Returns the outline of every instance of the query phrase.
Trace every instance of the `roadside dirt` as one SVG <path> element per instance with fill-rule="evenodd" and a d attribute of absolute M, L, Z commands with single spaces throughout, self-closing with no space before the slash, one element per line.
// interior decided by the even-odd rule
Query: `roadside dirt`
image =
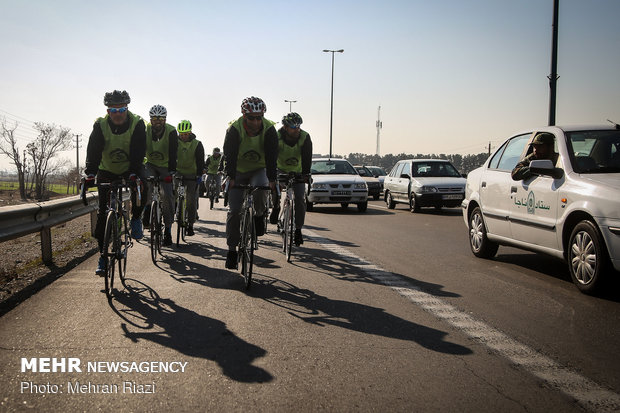
<path fill-rule="evenodd" d="M 54 280 L 58 278 L 97 251 L 97 242 L 90 234 L 90 216 L 86 215 L 52 228 L 53 263 L 48 265 L 44 264 L 41 259 L 41 246 L 39 232 L 8 241 L 0 243 L 0 248 L 3 257 L 0 261 L 0 315 L 4 313 Z M 13 191 L 0 191 L 0 206 L 21 204 L 18 194 Z M 51 199 L 59 198 L 55 196 Z"/>

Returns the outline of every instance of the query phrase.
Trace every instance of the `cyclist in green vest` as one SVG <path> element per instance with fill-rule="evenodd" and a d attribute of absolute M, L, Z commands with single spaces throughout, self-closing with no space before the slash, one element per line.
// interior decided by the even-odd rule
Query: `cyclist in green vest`
<path fill-rule="evenodd" d="M 193 225 L 196 219 L 197 212 L 198 188 L 204 167 L 204 148 L 201 142 L 196 139 L 196 135 L 192 133 L 192 125 L 190 121 L 186 120 L 182 120 L 178 125 L 177 129 L 179 137 L 177 155 L 177 170 L 176 177 L 183 177 L 187 187 L 186 194 L 186 200 L 188 216 L 188 226 L 186 231 L 186 235 L 190 236 L 194 235 Z"/>
<path fill-rule="evenodd" d="M 293 172 L 303 174 L 306 182 L 307 183 L 310 172 L 312 157 L 312 142 L 309 134 L 300 128 L 303 121 L 300 115 L 296 113 L 289 113 L 283 117 L 282 122 L 283 126 L 278 130 L 279 146 L 277 164 L 278 171 L 287 174 Z M 299 246 L 303 243 L 303 239 L 301 230 L 305 221 L 306 206 L 305 203 L 305 183 L 301 182 L 294 185 L 295 203 L 295 229 L 294 240 L 295 244 Z M 276 198 L 270 218 L 271 224 L 277 224 L 278 216 L 280 209 L 280 201 Z"/>
<path fill-rule="evenodd" d="M 227 216 L 226 231 L 228 250 L 226 261 L 226 269 L 237 269 L 237 248 L 240 237 L 240 215 L 243 199 L 243 190 L 233 188 L 236 184 L 248 184 L 258 186 L 264 186 L 269 185 L 275 192 L 276 170 L 276 165 L 278 146 L 277 133 L 273 122 L 264 118 L 266 106 L 262 99 L 252 96 L 243 100 L 241 105 L 242 117 L 232 122 L 226 133 L 224 145 L 224 152 L 226 156 L 225 170 L 229 180 L 229 193 L 228 197 L 229 209 Z M 265 230 L 264 219 L 268 194 L 264 191 L 256 191 L 254 197 L 256 215 L 255 220 L 256 236 L 262 236 Z"/>
<path fill-rule="evenodd" d="M 220 173 L 223 171 L 224 163 L 222 155 L 220 149 L 217 147 L 213 149 L 213 154 L 206 158 L 205 167 L 207 178 L 205 183 L 205 187 L 208 188 L 211 181 L 215 180 L 216 186 L 215 203 L 219 203 L 219 190 L 221 187 L 221 177 Z"/>
<path fill-rule="evenodd" d="M 164 180 L 160 185 L 163 190 L 162 203 L 163 218 L 165 227 L 163 245 L 168 246 L 172 245 L 171 229 L 174 211 L 173 176 L 176 170 L 178 137 L 175 127 L 166 123 L 167 111 L 163 105 L 155 105 L 149 110 L 150 122 L 146 127 L 146 156 L 145 173 L 146 177 L 158 176 Z M 149 225 L 152 187 L 149 187 L 146 196 L 145 208 L 143 216 L 143 222 L 145 227 Z"/>
<path fill-rule="evenodd" d="M 127 110 L 131 99 L 126 91 L 115 90 L 104 95 L 104 103 L 107 107 L 107 115 L 96 120 L 88 141 L 85 173 L 87 177 L 87 184 L 93 184 L 96 174 L 98 184 L 111 182 L 123 177 L 139 185 L 146 148 L 146 136 L 144 120 Z M 99 207 L 95 232 L 100 252 L 102 252 L 109 188 L 99 186 Z M 143 207 L 136 202 L 136 193 L 132 190 L 132 217 L 131 222 L 132 236 L 135 240 L 143 237 L 140 217 Z M 96 274 L 104 275 L 106 271 L 106 261 L 100 257 Z"/>

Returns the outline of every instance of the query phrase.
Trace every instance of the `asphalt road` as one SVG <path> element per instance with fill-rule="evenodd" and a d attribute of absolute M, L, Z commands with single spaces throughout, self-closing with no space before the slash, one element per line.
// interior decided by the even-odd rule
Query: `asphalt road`
<path fill-rule="evenodd" d="M 413 215 L 401 206 L 388 211 L 381 202 L 372 202 L 366 213 L 319 205 L 307 218 L 305 245 L 294 251 L 292 263 L 286 263 L 272 226 L 256 251 L 255 281 L 250 291 L 244 291 L 240 274 L 225 269 L 224 208 L 209 211 L 203 199 L 195 235 L 181 248 L 166 249 L 165 258 L 155 266 L 151 261 L 146 238 L 130 250 L 128 290 L 120 291 L 109 304 L 102 291 L 103 280 L 93 274 L 97 257 L 93 257 L 0 318 L 0 343 L 1 411 L 500 411 L 521 412 L 620 411 L 620 333 L 620 295 L 618 287 L 601 298 L 582 295 L 572 284 L 563 262 L 503 246 L 495 260 L 476 260 L 468 249 L 466 229 L 459 210 L 427 211 Z M 45 358 L 65 359 L 65 372 L 33 372 L 33 365 Z M 78 359 L 80 371 L 68 371 L 68 358 Z M 112 372 L 113 364 L 123 362 L 122 371 Z"/>

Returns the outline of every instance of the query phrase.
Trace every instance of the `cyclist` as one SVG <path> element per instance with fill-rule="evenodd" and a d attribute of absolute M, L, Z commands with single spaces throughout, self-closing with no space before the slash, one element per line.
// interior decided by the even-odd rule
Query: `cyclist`
<path fill-rule="evenodd" d="M 284 116 L 282 120 L 282 126 L 278 131 L 278 142 L 279 146 L 277 164 L 278 171 L 282 173 L 288 173 L 293 172 L 303 174 L 307 183 L 310 172 L 312 156 L 312 142 L 309 134 L 300 128 L 303 121 L 299 114 L 293 112 Z M 294 241 L 296 245 L 300 246 L 303 242 L 301 230 L 305 220 L 305 214 L 306 210 L 305 201 L 305 186 L 304 182 L 300 182 L 294 184 L 295 203 L 295 228 Z M 280 201 L 276 198 L 270 218 L 271 224 L 277 224 L 278 216 L 280 209 Z"/>
<path fill-rule="evenodd" d="M 264 118 L 266 106 L 262 99 L 253 96 L 243 99 L 241 106 L 242 116 L 231 123 L 226 133 L 224 145 L 224 152 L 226 156 L 225 170 L 229 180 L 229 210 L 227 215 L 226 228 L 228 251 L 226 261 L 226 268 L 231 269 L 237 268 L 237 247 L 240 237 L 240 215 L 243 199 L 243 190 L 233 188 L 237 184 L 249 184 L 257 186 L 264 186 L 269 185 L 275 192 L 276 166 L 278 143 L 277 133 L 273 122 Z M 255 225 L 257 236 L 264 235 L 265 228 L 263 215 L 265 215 L 267 195 L 266 191 L 256 191 L 254 197 L 256 210 Z"/>
<path fill-rule="evenodd" d="M 205 184 L 207 189 L 212 181 L 215 180 L 216 186 L 215 203 L 219 203 L 219 190 L 221 186 L 221 176 L 220 174 L 223 170 L 224 164 L 222 155 L 219 148 L 217 147 L 213 149 L 213 153 L 206 160 L 204 167 L 206 171 L 207 177 Z"/>
<path fill-rule="evenodd" d="M 104 103 L 107 107 L 107 115 L 96 120 L 88 141 L 85 173 L 87 177 L 87 183 L 92 185 L 96 174 L 98 183 L 108 183 L 123 178 L 137 182 L 142 171 L 142 163 L 145 155 L 146 145 L 146 135 L 144 122 L 139 116 L 132 113 L 127 109 L 131 99 L 126 91 L 115 90 L 104 94 Z M 109 188 L 98 186 L 99 206 L 95 233 L 98 243 L 100 252 L 102 253 Z M 140 217 L 143 207 L 136 202 L 136 193 L 132 190 L 132 217 L 131 222 L 132 236 L 135 240 L 143 237 Z M 96 274 L 105 276 L 107 263 L 102 255 L 99 260 Z"/>
<path fill-rule="evenodd" d="M 161 186 L 163 190 L 162 205 L 163 218 L 165 227 L 163 245 L 168 246 L 172 245 L 171 228 L 173 220 L 174 204 L 172 177 L 176 169 L 177 157 L 178 137 L 176 129 L 171 125 L 166 123 L 167 111 L 164 106 L 158 104 L 151 107 L 149 112 L 150 122 L 146 127 L 146 161 L 145 168 L 147 177 L 152 176 L 158 176 L 163 179 Z M 145 226 L 149 225 L 150 211 L 151 188 L 149 188 L 145 203 L 145 210 L 143 216 L 143 222 Z"/>
<path fill-rule="evenodd" d="M 186 230 L 186 235 L 190 236 L 194 235 L 193 225 L 196 219 L 197 211 L 198 189 L 198 185 L 201 179 L 201 174 L 204 168 L 204 148 L 201 142 L 196 139 L 196 135 L 192 131 L 192 125 L 190 121 L 186 120 L 182 120 L 178 125 L 177 129 L 179 138 L 176 164 L 177 168 L 177 176 L 182 176 L 187 186 L 186 197 L 186 201 L 188 216 L 188 226 Z"/>

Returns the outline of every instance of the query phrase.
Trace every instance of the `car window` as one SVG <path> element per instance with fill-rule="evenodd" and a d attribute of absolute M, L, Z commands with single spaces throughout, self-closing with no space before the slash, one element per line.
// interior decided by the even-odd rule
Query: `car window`
<path fill-rule="evenodd" d="M 436 162 L 431 161 L 427 162 L 413 162 L 413 175 L 411 176 L 418 177 L 461 177 L 461 176 L 454 166 L 448 162 Z"/>
<path fill-rule="evenodd" d="M 378 167 L 367 167 L 374 175 L 383 176 L 387 175 L 386 174 L 386 173 L 382 168 Z"/>
<path fill-rule="evenodd" d="M 329 161 L 313 161 L 311 165 L 311 174 L 343 174 L 358 175 L 357 171 L 352 167 L 350 163 L 346 161 L 336 160 Z"/>
<path fill-rule="evenodd" d="M 532 134 L 528 133 L 529 134 L 520 135 L 513 138 L 508 141 L 502 153 L 498 163 L 495 169 L 506 171 L 511 171 L 516 165 L 519 161 L 524 148 Z"/>
<path fill-rule="evenodd" d="M 361 167 L 356 168 L 356 169 L 360 176 L 365 177 L 367 177 L 372 176 L 367 169 L 362 167 Z"/>
<path fill-rule="evenodd" d="M 404 163 L 400 163 L 396 165 L 396 166 L 392 171 L 390 174 L 390 176 L 398 178 L 401 174 L 400 171 L 402 171 Z"/>
<path fill-rule="evenodd" d="M 402 174 L 406 174 L 410 176 L 411 176 L 411 163 L 409 162 L 404 162 L 403 165 L 403 167 L 399 175 L 400 177 Z"/>
<path fill-rule="evenodd" d="M 615 173 L 620 172 L 620 131 L 614 130 L 571 132 L 566 133 L 571 153 L 571 162 L 575 171 L 579 173 Z"/>

